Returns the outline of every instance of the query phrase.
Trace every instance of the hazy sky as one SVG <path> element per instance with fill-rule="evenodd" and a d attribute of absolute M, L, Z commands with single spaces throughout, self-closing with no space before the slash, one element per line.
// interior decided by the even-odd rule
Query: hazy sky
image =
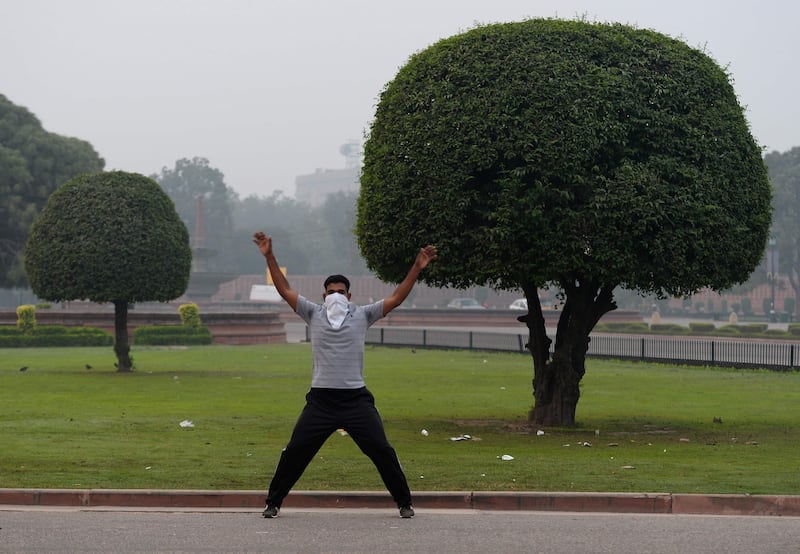
<path fill-rule="evenodd" d="M 481 23 L 516 21 L 532 17 L 586 18 L 594 21 L 627 23 L 669 34 L 705 51 L 730 71 L 756 140 L 769 150 L 785 151 L 800 144 L 797 55 L 800 50 L 800 2 L 787 0 L 283 0 L 0 0 L 0 93 L 39 116 L 46 130 L 90 141 L 106 161 L 106 168 L 153 174 L 183 158 L 204 157 L 225 174 L 227 184 L 242 195 L 267 195 L 278 189 L 293 197 L 295 177 L 322 168 L 342 168 L 345 161 L 338 148 L 349 139 L 361 140 L 373 116 L 379 93 L 413 52 Z"/>

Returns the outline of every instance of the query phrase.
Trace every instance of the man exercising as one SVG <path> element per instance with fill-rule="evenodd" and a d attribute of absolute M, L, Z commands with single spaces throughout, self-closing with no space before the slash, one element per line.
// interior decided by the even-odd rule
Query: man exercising
<path fill-rule="evenodd" d="M 279 294 L 309 326 L 312 349 L 312 383 L 306 398 L 306 404 L 299 417 L 288 444 L 283 451 L 268 491 L 263 518 L 277 517 L 284 499 L 329 436 L 339 428 L 346 430 L 358 446 L 374 463 L 400 511 L 401 518 L 414 517 L 410 489 L 395 451 L 386 438 L 382 420 L 375 406 L 373 396 L 366 387 L 363 376 L 365 338 L 368 328 L 402 303 L 411 291 L 420 273 L 437 255 L 436 247 L 429 245 L 421 249 L 406 276 L 389 297 L 371 304 L 359 306 L 350 302 L 350 282 L 344 275 L 332 275 L 324 281 L 323 305 L 311 302 L 291 288 L 274 255 L 271 237 L 257 231 L 254 235 L 254 242 L 264 256 L 274 284 Z"/>

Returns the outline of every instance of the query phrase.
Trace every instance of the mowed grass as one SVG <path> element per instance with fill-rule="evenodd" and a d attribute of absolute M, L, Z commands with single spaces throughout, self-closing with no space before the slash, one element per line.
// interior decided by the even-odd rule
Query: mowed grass
<path fill-rule="evenodd" d="M 365 377 L 385 421 L 387 433 L 401 459 L 413 490 L 452 490 L 800 494 L 800 374 L 688 367 L 589 359 L 577 413 L 578 428 L 569 429 L 529 427 L 526 418 L 532 402 L 530 357 L 522 354 L 376 348 L 367 348 Z M 303 403 L 310 381 L 310 347 L 305 344 L 171 348 L 133 347 L 135 373 L 117 374 L 111 348 L 0 349 L 0 487 L 211 489 L 265 489 Z M 350 438 L 333 434 L 295 488 L 315 490 L 384 490 L 376 471 Z M 183 420 L 192 421 L 194 428 L 180 427 Z M 472 440 L 451 441 L 466 433 Z"/>

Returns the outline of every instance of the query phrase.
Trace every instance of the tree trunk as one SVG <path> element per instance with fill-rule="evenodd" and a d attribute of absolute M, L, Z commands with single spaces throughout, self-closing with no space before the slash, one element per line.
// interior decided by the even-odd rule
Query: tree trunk
<path fill-rule="evenodd" d="M 130 350 L 127 327 L 128 302 L 123 300 L 114 300 L 115 316 L 115 336 L 114 349 L 117 359 L 117 372 L 132 372 L 132 360 L 129 354 Z"/>
<path fill-rule="evenodd" d="M 613 298 L 613 286 L 602 286 L 596 283 L 581 284 L 577 277 L 571 280 L 561 279 L 561 285 L 567 297 L 558 323 L 555 346 L 551 360 L 549 348 L 552 341 L 547 337 L 538 296 L 534 288 L 532 296 L 523 286 L 529 306 L 529 314 L 518 319 L 527 323 L 530 337 L 528 347 L 534 361 L 534 376 L 533 385 L 534 405 L 529 414 L 529 422 L 543 426 L 574 427 L 576 423 L 575 415 L 580 393 L 579 384 L 585 372 L 585 359 L 589 343 L 589 334 L 602 315 L 616 308 Z"/>

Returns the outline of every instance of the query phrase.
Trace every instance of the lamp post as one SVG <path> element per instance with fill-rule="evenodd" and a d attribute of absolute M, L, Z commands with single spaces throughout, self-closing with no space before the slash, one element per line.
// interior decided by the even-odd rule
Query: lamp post
<path fill-rule="evenodd" d="M 770 237 L 768 243 L 768 257 L 767 264 L 768 270 L 767 277 L 770 284 L 771 292 L 770 314 L 769 315 L 770 321 L 774 322 L 776 320 L 775 315 L 775 286 L 777 278 L 776 267 L 776 240 L 774 237 Z"/>

